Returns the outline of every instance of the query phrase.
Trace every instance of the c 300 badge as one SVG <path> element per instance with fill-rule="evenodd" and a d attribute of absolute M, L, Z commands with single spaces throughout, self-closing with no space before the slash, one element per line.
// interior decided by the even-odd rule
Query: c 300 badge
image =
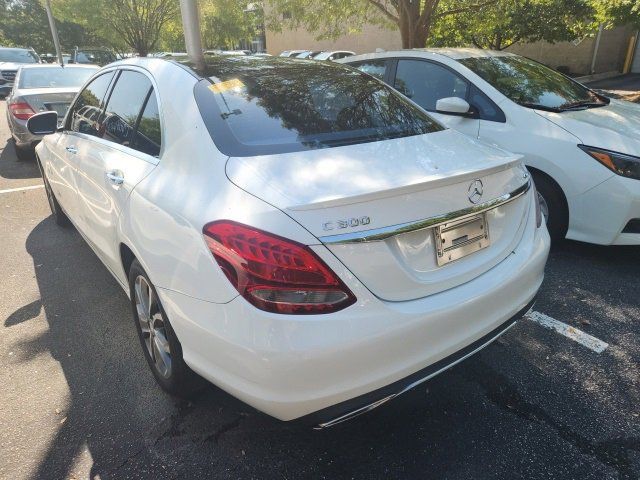
<path fill-rule="evenodd" d="M 336 230 L 350 228 L 367 225 L 371 223 L 370 217 L 366 216 L 361 216 L 363 217 L 355 218 L 342 219 L 331 222 L 327 222 L 323 224 L 323 230 L 326 231 Z"/>

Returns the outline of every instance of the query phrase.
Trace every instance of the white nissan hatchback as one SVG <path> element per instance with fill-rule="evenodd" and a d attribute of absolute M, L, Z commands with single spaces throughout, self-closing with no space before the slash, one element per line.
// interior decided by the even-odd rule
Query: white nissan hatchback
<path fill-rule="evenodd" d="M 473 354 L 501 334 L 529 309 L 542 282 L 549 244 L 531 180 L 519 157 L 484 145 L 444 127 L 381 81 L 336 63 L 261 57 L 212 57 L 203 70 L 161 59 L 131 59 L 101 69 L 83 88 L 68 111 L 64 127 L 56 132 L 55 113 L 38 114 L 28 121 L 31 131 L 50 133 L 36 149 L 50 203 L 58 223 L 72 222 L 131 298 L 133 313 L 145 356 L 159 384 L 170 393 L 184 396 L 195 389 L 201 376 L 262 411 L 284 420 L 301 418 L 320 426 L 328 426 L 373 408 Z"/>
<path fill-rule="evenodd" d="M 424 49 L 366 54 L 340 60 L 380 78 L 392 85 L 449 127 L 486 142 L 523 155 L 541 196 L 542 209 L 551 235 L 556 239 L 564 238 L 606 245 L 640 245 L 640 105 L 608 98 L 537 62 L 511 53 L 469 49 Z"/>

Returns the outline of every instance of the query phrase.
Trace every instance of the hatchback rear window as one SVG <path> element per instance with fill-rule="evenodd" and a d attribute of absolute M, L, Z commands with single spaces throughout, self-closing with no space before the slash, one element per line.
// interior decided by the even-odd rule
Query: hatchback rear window
<path fill-rule="evenodd" d="M 356 70 L 340 65 L 313 61 L 259 58 L 228 58 L 215 60 L 207 65 L 206 78 L 197 85 L 195 92 L 200 110 L 214 141 L 221 152 L 230 156 L 248 156 L 281 153 L 354 144 L 423 134 L 441 130 L 443 127 L 388 86 Z"/>

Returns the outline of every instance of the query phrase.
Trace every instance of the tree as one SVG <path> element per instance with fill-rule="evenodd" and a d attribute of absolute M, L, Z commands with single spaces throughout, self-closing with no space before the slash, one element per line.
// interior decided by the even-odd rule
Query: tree
<path fill-rule="evenodd" d="M 277 30 L 285 26 L 292 28 L 303 26 L 310 31 L 319 33 L 319 38 L 334 38 L 362 27 L 366 23 L 376 23 L 398 28 L 400 32 L 403 48 L 424 47 L 429 39 L 433 24 L 439 20 L 469 12 L 475 12 L 488 5 L 495 4 L 499 0 L 459 0 L 455 1 L 435 0 L 354 0 L 350 1 L 338 0 L 328 0 L 321 2 L 313 0 L 266 0 L 270 10 L 267 20 L 270 27 Z"/>
<path fill-rule="evenodd" d="M 615 25 L 632 25 L 636 28 L 640 29 L 640 0 L 591 0 L 591 4 L 597 13 L 596 19 L 608 27 Z"/>
<path fill-rule="evenodd" d="M 40 53 L 47 53 L 55 51 L 46 12 L 39 0 L 0 0 L 0 40 L 2 45 L 9 45 L 31 47 Z M 61 42 L 63 49 L 71 49 L 74 45 L 82 44 L 91 37 L 82 26 L 69 21 L 57 21 L 57 25 Z"/>
<path fill-rule="evenodd" d="M 179 15 L 178 0 L 95 0 L 91 2 L 84 0 L 59 0 L 54 3 L 56 13 L 69 20 L 74 20 L 108 41 L 110 46 L 121 51 L 125 46 L 142 56 L 146 56 L 156 48 L 163 28 Z"/>
<path fill-rule="evenodd" d="M 595 10 L 588 4 L 588 0 L 499 0 L 493 4 L 487 5 L 473 13 L 467 12 L 444 19 L 435 26 L 429 44 L 435 46 L 472 46 L 502 51 L 517 42 L 531 42 L 542 40 L 553 43 L 558 41 L 571 40 L 583 35 L 592 29 Z M 448 0 L 449 4 L 454 0 Z"/>

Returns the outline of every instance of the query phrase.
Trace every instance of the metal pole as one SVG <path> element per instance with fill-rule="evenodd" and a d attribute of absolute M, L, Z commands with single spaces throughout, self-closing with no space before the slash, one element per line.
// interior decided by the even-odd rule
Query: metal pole
<path fill-rule="evenodd" d="M 204 56 L 202 48 L 199 11 L 197 3 L 197 0 L 180 0 L 180 6 L 186 47 L 187 53 L 197 69 L 203 70 L 205 65 Z"/>
<path fill-rule="evenodd" d="M 595 68 L 597 56 L 604 27 L 602 23 L 600 23 L 595 43 L 592 60 L 590 72 L 588 73 L 593 74 L 595 73 Z"/>
<path fill-rule="evenodd" d="M 61 66 L 64 66 L 64 63 L 58 35 L 57 29 L 51 8 L 50 0 L 46 0 L 45 6 L 47 14 L 52 36 L 55 47 L 58 60 Z"/>

